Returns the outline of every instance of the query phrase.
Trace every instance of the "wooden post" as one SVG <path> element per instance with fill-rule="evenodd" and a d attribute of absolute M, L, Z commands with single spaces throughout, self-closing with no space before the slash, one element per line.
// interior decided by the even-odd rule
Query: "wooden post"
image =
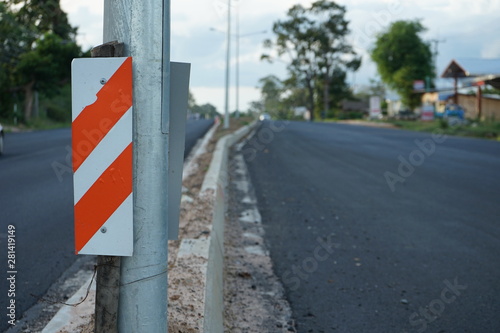
<path fill-rule="evenodd" d="M 118 333 L 118 312 L 120 276 L 120 271 L 121 261 L 119 256 L 98 256 L 97 261 L 96 295 L 95 310 L 95 333 Z M 114 41 L 94 47 L 91 51 L 91 57 L 121 57 L 124 53 L 124 44 Z"/>
<path fill-rule="evenodd" d="M 477 114 L 477 118 L 480 122 L 481 121 L 482 113 L 482 90 L 481 85 L 478 85 L 477 96 L 477 109 L 478 113 Z"/>
<path fill-rule="evenodd" d="M 454 98 L 454 104 L 458 104 L 458 78 L 456 75 L 454 78 L 454 95 L 453 100 Z"/>

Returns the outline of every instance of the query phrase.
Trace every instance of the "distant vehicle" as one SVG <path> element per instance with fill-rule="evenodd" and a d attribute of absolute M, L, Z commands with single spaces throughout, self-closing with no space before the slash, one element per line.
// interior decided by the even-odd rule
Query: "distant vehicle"
<path fill-rule="evenodd" d="M 4 150 L 4 130 L 1 124 L 0 125 L 0 155 L 2 155 Z"/>
<path fill-rule="evenodd" d="M 400 110 L 399 110 L 396 116 L 396 119 L 401 120 L 414 120 L 417 118 L 414 112 L 409 109 L 405 108 Z"/>
<path fill-rule="evenodd" d="M 271 120 L 271 116 L 269 114 L 265 113 L 264 113 L 260 115 L 259 118 L 260 121 L 269 120 Z"/>
<path fill-rule="evenodd" d="M 449 104 L 445 106 L 445 109 L 442 115 L 445 118 L 457 118 L 463 120 L 465 115 L 465 111 L 460 105 L 454 104 Z"/>

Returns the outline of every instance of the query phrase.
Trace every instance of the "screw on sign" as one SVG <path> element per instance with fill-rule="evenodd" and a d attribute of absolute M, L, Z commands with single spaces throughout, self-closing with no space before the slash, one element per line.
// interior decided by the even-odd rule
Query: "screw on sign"
<path fill-rule="evenodd" d="M 72 104 L 72 143 L 74 182 L 75 248 L 77 254 L 131 256 L 133 251 L 132 137 L 132 57 L 114 58 L 95 58 L 75 59 L 72 64 Z"/>

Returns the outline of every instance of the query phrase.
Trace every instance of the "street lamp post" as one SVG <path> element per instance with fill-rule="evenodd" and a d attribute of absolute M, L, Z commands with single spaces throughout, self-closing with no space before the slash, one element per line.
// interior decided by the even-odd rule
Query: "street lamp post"
<path fill-rule="evenodd" d="M 231 19 L 231 0 L 228 0 L 228 11 L 227 36 L 226 63 L 225 88 L 225 99 L 224 122 L 224 127 L 226 130 L 229 126 L 229 90 L 230 68 L 230 51 L 231 29 L 230 25 Z M 239 52 L 240 38 L 252 35 L 261 34 L 266 33 L 266 30 L 250 33 L 242 35 L 239 34 L 239 13 L 236 7 L 235 17 L 236 15 L 236 33 L 234 34 L 235 38 L 236 50 L 236 66 L 235 70 L 236 88 L 235 98 L 236 104 L 236 108 L 235 113 L 236 117 L 239 117 Z M 210 28 L 211 31 L 223 32 L 214 28 Z"/>
<path fill-rule="evenodd" d="M 231 30 L 230 32 L 231 23 L 230 19 L 231 15 L 231 2 L 232 1 L 228 0 L 228 10 L 227 33 L 227 39 L 226 62 L 226 66 L 225 89 L 225 104 L 224 125 L 224 129 L 229 129 L 229 78 L 230 70 L 229 72 L 230 64 L 230 42 Z"/>
<path fill-rule="evenodd" d="M 236 70 L 235 68 L 236 76 L 236 99 L 235 97 L 236 104 L 235 117 L 239 119 L 239 46 L 240 42 L 239 27 L 239 8 L 237 7 L 235 11 L 236 19 L 236 31 L 235 35 L 236 39 Z"/>

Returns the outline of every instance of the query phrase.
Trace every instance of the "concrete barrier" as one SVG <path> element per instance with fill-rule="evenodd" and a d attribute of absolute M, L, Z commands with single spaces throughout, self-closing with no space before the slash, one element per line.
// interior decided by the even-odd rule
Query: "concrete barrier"
<path fill-rule="evenodd" d="M 248 134 L 258 122 L 254 122 L 251 124 L 243 127 L 234 133 L 225 136 L 219 140 L 213 153 L 211 162 L 200 191 L 200 196 L 211 196 L 213 201 L 213 214 L 211 232 L 208 240 L 209 244 L 206 249 L 208 252 L 207 257 L 206 280 L 204 300 L 203 332 L 224 332 L 224 320 L 223 316 L 224 310 L 223 290 L 224 250 L 224 227 L 227 195 L 226 193 L 228 177 L 228 162 L 229 148 Z"/>

